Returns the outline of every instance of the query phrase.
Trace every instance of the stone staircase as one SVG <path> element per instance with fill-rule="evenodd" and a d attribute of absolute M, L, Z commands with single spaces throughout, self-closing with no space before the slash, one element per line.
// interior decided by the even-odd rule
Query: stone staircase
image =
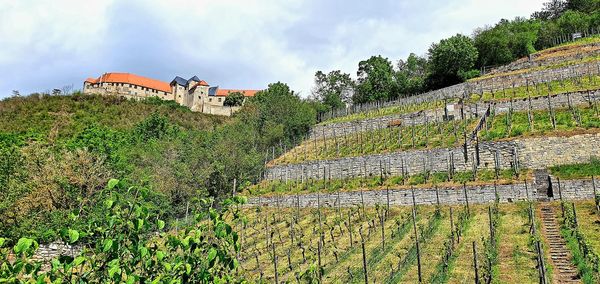
<path fill-rule="evenodd" d="M 571 263 L 571 254 L 566 245 L 565 241 L 561 236 L 559 227 L 554 210 L 548 203 L 541 206 L 541 212 L 542 232 L 546 240 L 549 247 L 549 253 L 554 270 L 553 283 L 582 283 L 579 277 L 577 268 Z"/>

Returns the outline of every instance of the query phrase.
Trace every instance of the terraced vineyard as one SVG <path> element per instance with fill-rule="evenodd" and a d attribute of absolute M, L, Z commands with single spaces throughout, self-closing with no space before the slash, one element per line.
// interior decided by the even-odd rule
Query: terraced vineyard
<path fill-rule="evenodd" d="M 275 276 L 281 282 L 308 282 L 320 280 L 325 283 L 363 283 L 367 278 L 369 283 L 417 283 L 420 276 L 423 283 L 475 283 L 476 275 L 482 283 L 490 279 L 492 283 L 539 283 L 540 279 L 535 244 L 536 236 L 532 231 L 529 202 L 510 204 L 467 205 L 449 206 L 416 206 L 413 220 L 413 207 L 374 207 L 335 208 L 328 207 L 296 208 L 254 207 L 244 210 L 249 222 L 243 225 L 245 234 L 241 236 L 243 250 L 240 256 L 244 273 L 250 277 L 267 283 L 275 281 Z M 582 230 L 590 247 L 590 254 L 599 252 L 597 232 L 600 226 L 594 204 L 586 201 L 576 203 L 580 215 L 589 214 L 591 218 L 580 217 Z M 551 281 L 553 270 L 549 254 L 542 254 L 547 281 Z M 537 223 L 542 217 L 537 204 L 531 204 Z M 548 251 L 547 244 L 542 243 L 542 251 Z M 477 276 L 475 270 L 475 259 L 477 259 Z M 555 207 L 560 208 L 559 203 L 553 203 Z M 477 255 L 474 259 L 474 245 Z M 537 233 L 540 227 L 536 222 Z"/>
<path fill-rule="evenodd" d="M 253 202 L 245 210 L 250 221 L 242 226 L 244 247 L 241 257 L 244 273 L 260 282 L 321 283 L 557 283 L 568 282 L 599 283 L 600 221 L 600 191 L 594 176 L 600 175 L 599 156 L 600 113 L 599 108 L 600 70 L 597 66 L 598 37 L 535 53 L 530 60 L 523 59 L 466 83 L 421 95 L 390 102 L 369 103 L 322 115 L 321 120 L 304 139 L 291 148 L 272 148 L 267 154 L 267 171 L 260 182 L 241 189 Z"/>

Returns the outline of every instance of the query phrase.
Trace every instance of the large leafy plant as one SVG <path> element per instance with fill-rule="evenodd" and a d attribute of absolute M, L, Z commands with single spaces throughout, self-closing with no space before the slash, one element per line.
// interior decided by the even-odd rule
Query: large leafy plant
<path fill-rule="evenodd" d="M 82 244 L 83 248 L 77 256 L 61 256 L 50 261 L 50 265 L 44 266 L 44 262 L 32 258 L 39 246 L 34 239 L 20 238 L 11 249 L 6 246 L 10 240 L 0 238 L 0 283 L 65 283 L 204 283 L 243 283 L 243 279 L 237 272 L 239 263 L 236 256 L 240 249 L 238 235 L 229 223 L 241 219 L 237 206 L 246 200 L 242 197 L 225 200 L 219 209 L 214 209 L 209 201 L 205 201 L 206 209 L 196 215 L 196 224 L 182 230 L 169 230 L 154 209 L 142 201 L 149 190 L 143 188 L 133 187 L 125 188 L 124 183 L 114 179 L 109 181 L 103 206 L 102 215 L 89 221 L 87 228 L 80 231 L 72 229 L 61 230 L 62 240 L 73 245 Z M 79 218 L 73 215 L 73 219 Z"/>

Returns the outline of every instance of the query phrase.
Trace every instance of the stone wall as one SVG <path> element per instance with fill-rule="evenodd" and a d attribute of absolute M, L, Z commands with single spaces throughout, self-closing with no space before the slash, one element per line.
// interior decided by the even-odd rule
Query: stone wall
<path fill-rule="evenodd" d="M 353 133 L 385 128 L 392 122 L 400 120 L 406 126 L 422 124 L 443 121 L 444 109 L 435 109 L 406 114 L 398 114 L 347 122 L 318 125 L 314 126 L 311 130 L 310 139 L 322 139 L 323 137 L 330 138 L 335 136 L 342 137 Z M 548 100 L 554 109 L 567 108 L 569 105 L 569 100 L 572 106 L 581 106 L 590 104 L 600 100 L 600 90 L 592 92 L 576 92 L 551 95 L 549 101 L 547 96 L 543 96 L 531 98 L 531 110 L 548 110 Z M 496 114 L 507 113 L 511 107 L 514 112 L 527 111 L 529 108 L 529 99 L 525 98 L 511 101 L 499 101 L 492 104 Z M 478 103 L 465 106 L 465 117 L 473 117 L 482 115 L 487 110 L 487 104 L 483 103 Z"/>
<path fill-rule="evenodd" d="M 464 97 L 466 94 L 486 92 L 497 92 L 508 88 L 539 84 L 547 82 L 572 78 L 576 78 L 589 75 L 596 75 L 600 74 L 600 63 L 595 61 L 590 62 L 583 62 L 551 69 L 547 69 L 525 72 L 517 72 L 494 76 L 489 78 L 483 77 L 475 80 L 420 94 L 387 102 L 373 103 L 353 106 L 348 109 L 341 109 L 323 115 L 322 120 L 334 117 L 344 116 L 349 114 L 370 111 L 374 109 L 392 106 L 406 105 L 460 98 Z"/>
<path fill-rule="evenodd" d="M 476 204 L 494 202 L 497 193 L 500 202 L 504 203 L 531 200 L 553 200 L 558 199 L 558 184 L 553 177 L 554 196 L 549 196 L 545 193 L 537 193 L 532 182 L 525 183 L 504 185 L 490 185 L 430 188 L 419 188 L 414 190 L 415 202 L 420 205 L 432 205 L 438 203 L 448 205 L 464 204 L 467 196 L 469 204 Z M 389 190 L 382 190 L 330 193 L 324 194 L 289 195 L 285 196 L 250 198 L 248 204 L 256 206 L 289 207 L 315 207 L 319 205 L 325 207 L 341 206 L 346 207 L 360 205 L 371 206 L 378 204 L 387 204 L 389 198 L 390 205 L 401 206 L 412 205 L 412 191 L 408 189 L 391 189 Z M 565 180 L 560 182 L 563 200 L 582 200 L 594 198 L 592 180 Z"/>
<path fill-rule="evenodd" d="M 591 157 L 600 157 L 600 133 L 594 134 L 584 134 L 567 137 L 550 137 L 519 139 L 508 141 L 482 142 L 478 144 L 479 164 L 476 166 L 477 150 L 476 145 L 468 145 L 465 159 L 465 153 L 463 147 L 404 151 L 355 157 L 349 157 L 329 160 L 309 161 L 300 164 L 278 165 L 266 169 L 265 180 L 293 180 L 320 179 L 327 178 L 336 179 L 367 176 L 376 176 L 385 173 L 396 176 L 422 173 L 426 171 L 433 172 L 468 171 L 474 169 L 510 169 L 515 167 L 536 169 L 565 164 L 579 163 L 589 161 Z"/>
<path fill-rule="evenodd" d="M 566 61 L 579 60 L 583 59 L 585 57 L 597 56 L 600 52 L 600 43 L 595 42 L 595 43 L 586 44 L 578 47 L 577 50 L 569 52 L 564 52 L 572 48 L 570 46 L 554 48 L 550 51 L 539 53 L 531 54 L 531 61 L 529 58 L 525 57 L 508 64 L 491 69 L 486 74 L 499 74 L 519 70 L 562 63 Z M 563 55 L 551 57 L 548 57 L 548 54 L 559 52 L 563 53 Z"/>

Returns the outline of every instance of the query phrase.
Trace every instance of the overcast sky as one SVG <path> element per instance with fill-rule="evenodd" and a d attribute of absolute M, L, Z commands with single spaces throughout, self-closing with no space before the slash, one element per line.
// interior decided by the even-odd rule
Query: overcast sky
<path fill-rule="evenodd" d="M 24 94 L 72 85 L 79 90 L 85 77 L 96 77 L 105 72 L 128 72 L 170 82 L 176 75 L 186 78 L 196 75 L 210 84 L 228 88 L 263 89 L 271 82 L 284 81 L 304 96 L 309 95 L 315 71 L 340 69 L 355 76 L 358 62 L 374 55 L 381 55 L 395 62 L 413 52 L 423 56 L 431 43 L 458 33 L 470 35 L 474 28 L 495 23 L 502 18 L 527 17 L 534 11 L 539 10 L 545 0 L 394 0 L 367 1 L 363 0 L 203 0 L 135 1 L 49 0 L 0 0 L 0 98 L 11 95 L 13 89 Z"/>

